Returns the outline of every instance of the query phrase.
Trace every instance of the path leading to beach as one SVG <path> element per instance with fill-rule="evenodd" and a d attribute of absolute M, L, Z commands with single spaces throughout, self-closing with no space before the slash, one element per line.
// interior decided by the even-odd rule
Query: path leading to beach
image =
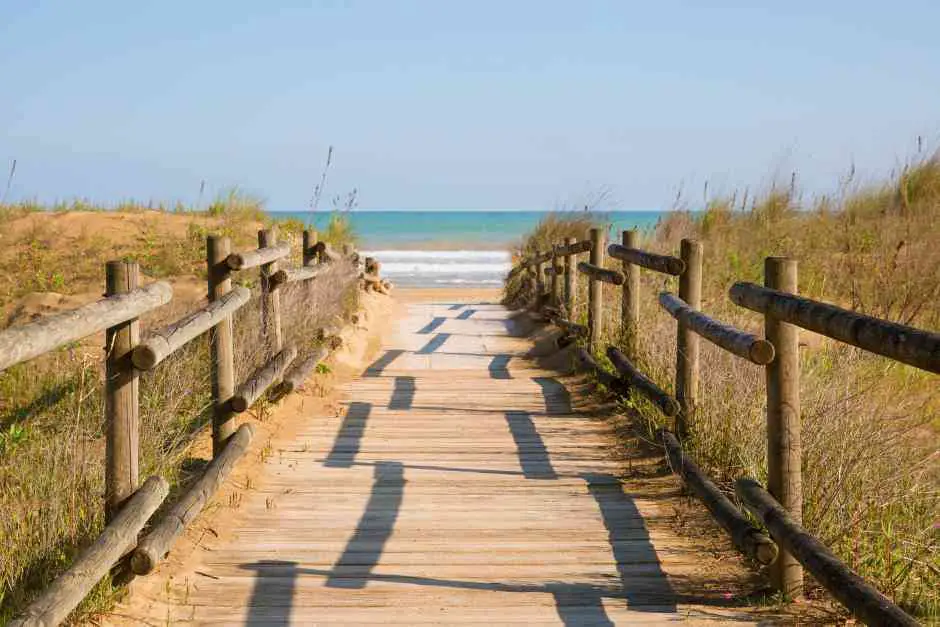
<path fill-rule="evenodd" d="M 251 625 L 332 624 L 506 623 L 592 625 L 727 621 L 751 623 L 761 618 L 752 608 L 734 606 L 746 573 L 738 564 L 722 562 L 675 531 L 676 510 L 681 506 L 674 479 L 653 471 L 638 479 L 620 480 L 627 466 L 656 466 L 656 459 L 623 456 L 604 408 L 591 405 L 583 391 L 584 381 L 539 367 L 530 356 L 534 344 L 524 333 L 526 324 L 499 305 L 415 302 L 408 304 L 395 332 L 385 338 L 378 359 L 345 388 L 340 415 L 303 414 L 299 428 L 272 441 L 266 460 L 233 514 L 231 532 L 180 565 L 165 587 L 140 588 L 118 614 L 129 622 L 246 624 Z"/>

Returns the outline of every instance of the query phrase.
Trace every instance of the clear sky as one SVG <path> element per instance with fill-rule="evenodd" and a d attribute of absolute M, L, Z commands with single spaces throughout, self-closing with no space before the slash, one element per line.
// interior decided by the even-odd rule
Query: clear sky
<path fill-rule="evenodd" d="M 547 208 L 607 188 L 617 208 L 636 209 L 669 207 L 678 189 L 698 200 L 706 178 L 712 190 L 761 185 L 796 168 L 805 189 L 830 190 L 853 163 L 864 177 L 885 174 L 915 152 L 919 134 L 930 148 L 940 143 L 940 3 L 936 0 L 766 0 L 718 3 L 695 0 L 365 0 L 251 1 L 1 0 L 0 11 L 0 195 L 12 160 L 19 161 L 9 198 L 196 201 L 204 179 L 207 197 L 232 184 L 268 199 L 270 209 L 304 209 L 331 144 L 336 149 L 325 197 L 359 188 L 362 208 L 466 209 Z"/>

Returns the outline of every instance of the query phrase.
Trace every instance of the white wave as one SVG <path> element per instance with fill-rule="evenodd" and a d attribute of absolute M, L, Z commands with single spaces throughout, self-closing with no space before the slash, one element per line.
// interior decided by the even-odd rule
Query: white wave
<path fill-rule="evenodd" d="M 359 253 L 364 257 L 375 257 L 381 264 L 381 274 L 399 285 L 418 287 L 428 287 L 448 285 L 469 287 L 476 286 L 482 287 L 500 285 L 511 267 L 511 256 L 509 252 L 502 251 L 450 250 L 372 250 Z"/>
<path fill-rule="evenodd" d="M 448 250 L 377 250 L 373 251 L 363 251 L 359 253 L 364 257 L 374 257 L 384 264 L 400 260 L 448 260 L 497 261 L 509 264 L 511 260 L 511 254 L 507 251 Z"/>
<path fill-rule="evenodd" d="M 502 275 L 508 272 L 510 268 L 510 263 L 427 263 L 381 262 L 381 273 L 391 275 L 454 274 L 487 274 Z"/>

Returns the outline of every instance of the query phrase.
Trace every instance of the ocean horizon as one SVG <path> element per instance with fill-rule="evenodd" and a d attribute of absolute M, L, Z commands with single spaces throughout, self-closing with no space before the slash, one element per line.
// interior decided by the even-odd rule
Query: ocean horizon
<path fill-rule="evenodd" d="M 382 274 L 401 287 L 499 287 L 511 266 L 511 250 L 550 211 L 489 210 L 485 211 L 427 211 L 394 210 L 364 211 L 356 210 L 347 213 L 358 240 L 358 247 L 364 255 L 373 256 L 382 263 Z M 627 229 L 652 230 L 666 211 L 606 211 L 592 213 L 614 233 Z M 313 229 L 325 230 L 331 215 L 330 211 L 270 211 L 269 215 L 275 220 L 296 219 Z"/>

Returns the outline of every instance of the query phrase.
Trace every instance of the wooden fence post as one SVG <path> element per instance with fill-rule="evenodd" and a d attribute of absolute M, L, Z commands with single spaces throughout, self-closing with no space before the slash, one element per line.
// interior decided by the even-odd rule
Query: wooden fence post
<path fill-rule="evenodd" d="M 235 390 L 233 325 L 232 316 L 227 316 L 213 327 L 209 332 L 213 410 L 213 457 L 217 457 L 222 451 L 227 440 L 235 432 L 233 414 L 230 407 L 230 400 Z M 207 239 L 208 298 L 210 302 L 215 302 L 231 291 L 230 270 L 226 262 L 231 250 L 230 240 L 226 237 L 211 235 Z"/>
<path fill-rule="evenodd" d="M 686 436 L 694 414 L 699 382 L 699 337 L 680 320 L 677 327 L 676 390 L 676 397 L 680 405 L 680 412 L 676 419 L 675 431 L 680 438 Z M 682 239 L 680 249 L 680 257 L 685 264 L 685 270 L 679 279 L 679 298 L 695 310 L 701 309 L 703 245 L 695 240 Z"/>
<path fill-rule="evenodd" d="M 138 371 L 132 366 L 131 357 L 132 350 L 139 342 L 139 321 L 135 318 L 107 329 L 105 339 L 106 367 L 105 392 L 105 408 L 107 436 L 106 443 L 106 518 L 110 521 L 117 513 L 123 504 L 137 489 L 139 481 L 139 420 Z M 130 292 L 138 287 L 139 267 L 136 262 L 112 261 L 106 263 L 106 297 Z"/>
<path fill-rule="evenodd" d="M 316 260 L 316 252 L 313 250 L 318 240 L 318 232 L 315 230 L 304 230 L 302 236 L 302 265 L 306 266 L 312 263 Z"/>
<path fill-rule="evenodd" d="M 553 250 L 550 261 L 552 269 L 551 280 L 551 306 L 558 308 L 561 302 L 560 293 L 560 284 L 561 280 L 556 271 L 557 269 L 557 258 Z"/>
<path fill-rule="evenodd" d="M 260 265 L 261 288 L 262 292 L 261 302 L 262 306 L 262 332 L 266 344 L 273 341 L 273 353 L 279 352 L 283 347 L 283 342 L 280 313 L 280 301 L 278 289 L 271 284 L 271 277 L 277 270 L 277 261 Z M 259 248 L 274 247 L 277 243 L 277 231 L 273 228 L 258 231 L 258 242 Z"/>
<path fill-rule="evenodd" d="M 569 321 L 575 322 L 575 314 L 574 310 L 577 303 L 577 272 L 575 255 L 569 254 L 564 257 L 565 285 L 564 294 L 566 310 L 566 316 Z M 571 246 L 577 242 L 576 238 L 570 237 L 565 239 L 566 246 Z"/>
<path fill-rule="evenodd" d="M 533 270 L 535 274 L 535 293 L 534 308 L 536 311 L 540 311 L 544 296 L 544 284 L 543 267 L 541 262 L 533 264 Z M 541 254 L 537 249 L 534 254 L 537 258 Z"/>
<path fill-rule="evenodd" d="M 589 278 L 589 288 L 588 292 L 589 302 L 588 318 L 589 338 L 589 349 L 595 351 L 599 349 L 602 331 L 602 320 L 603 308 L 602 295 L 603 291 L 602 282 Z M 590 237 L 592 247 L 590 253 L 590 264 L 602 268 L 604 264 L 604 243 L 605 238 L 604 233 L 600 228 L 590 228 Z"/>
<path fill-rule="evenodd" d="M 799 339 L 798 327 L 778 320 L 770 315 L 765 315 L 765 337 L 775 346 L 776 358 L 766 367 L 768 490 L 798 524 L 802 522 L 801 433 Z M 790 552 L 782 551 L 771 569 L 772 584 L 790 599 L 802 595 L 802 568 Z M 765 259 L 765 287 L 794 294 L 798 294 L 797 261 L 785 258 L 772 257 Z"/>
<path fill-rule="evenodd" d="M 622 261 L 622 270 L 625 280 L 623 285 L 621 319 L 621 324 L 627 356 L 630 360 L 637 360 L 637 337 L 639 313 L 639 290 L 640 268 L 634 264 L 627 261 Z M 623 230 L 622 235 L 622 246 L 629 248 L 637 248 L 637 232 L 633 230 Z"/>

